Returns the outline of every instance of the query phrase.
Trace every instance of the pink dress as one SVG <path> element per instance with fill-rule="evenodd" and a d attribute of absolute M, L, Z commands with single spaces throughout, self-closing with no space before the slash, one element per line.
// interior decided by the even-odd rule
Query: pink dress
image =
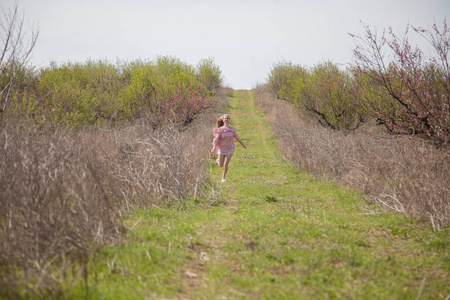
<path fill-rule="evenodd" d="M 213 131 L 215 137 L 213 141 L 214 149 L 214 153 L 224 155 L 230 155 L 234 154 L 235 148 L 234 139 L 241 141 L 237 133 L 236 134 L 237 129 L 233 127 L 226 127 L 224 126 L 220 128 L 214 128 Z"/>

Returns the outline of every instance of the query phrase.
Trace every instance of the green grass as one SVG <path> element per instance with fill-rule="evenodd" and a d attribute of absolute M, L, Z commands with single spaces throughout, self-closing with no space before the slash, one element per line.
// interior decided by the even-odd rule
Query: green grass
<path fill-rule="evenodd" d="M 251 91 L 236 91 L 230 99 L 229 113 L 232 125 L 238 128 L 238 133 L 247 147 L 246 151 L 238 143 L 225 184 L 220 183 L 222 170 L 212 162 L 212 181 L 223 190 L 218 205 L 209 206 L 211 200 L 189 205 L 187 210 L 157 208 L 137 211 L 124 222 L 129 229 L 128 239 L 120 245 L 103 249 L 90 266 L 92 274 L 89 280 L 89 294 L 92 299 L 141 299 L 145 298 L 222 299 L 322 299 L 331 298 L 354 299 L 415 299 L 424 282 L 421 299 L 443 299 L 450 294 L 449 230 L 433 233 L 429 227 L 398 214 L 383 212 L 365 202 L 358 192 L 343 188 L 332 182 L 319 181 L 304 173 L 297 172 L 283 159 L 263 114 L 256 108 Z M 69 291 L 75 297 L 84 297 L 84 290 L 79 283 Z M 377 210 L 379 214 L 366 214 Z"/>

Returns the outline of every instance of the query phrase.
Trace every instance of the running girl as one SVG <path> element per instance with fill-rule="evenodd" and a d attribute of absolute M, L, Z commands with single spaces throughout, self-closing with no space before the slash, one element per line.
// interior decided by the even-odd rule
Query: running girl
<path fill-rule="evenodd" d="M 246 146 L 242 142 L 236 132 L 237 130 L 236 128 L 229 126 L 230 122 L 230 115 L 226 114 L 217 119 L 217 128 L 214 128 L 213 131 L 215 137 L 213 141 L 213 148 L 211 152 L 219 155 L 218 161 L 216 161 L 219 165 L 219 167 L 223 167 L 223 171 L 222 182 L 224 182 L 228 171 L 228 166 L 231 159 L 234 153 L 235 149 L 234 139 L 237 140 L 246 150 Z"/>

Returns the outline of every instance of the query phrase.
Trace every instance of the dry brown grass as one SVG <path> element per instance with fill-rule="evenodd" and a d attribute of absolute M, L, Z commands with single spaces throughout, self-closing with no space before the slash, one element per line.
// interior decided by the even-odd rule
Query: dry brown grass
<path fill-rule="evenodd" d="M 415 218 L 428 219 L 437 231 L 442 225 L 450 224 L 450 149 L 438 149 L 422 140 L 410 137 L 395 137 L 379 133 L 372 127 L 367 127 L 352 133 L 337 132 L 307 123 L 296 113 L 290 104 L 277 99 L 266 90 L 263 85 L 257 88 L 257 103 L 267 111 L 276 136 L 285 155 L 294 164 L 297 169 L 308 171 L 318 177 L 338 180 L 346 185 L 363 191 L 378 204 Z"/>
<path fill-rule="evenodd" d="M 25 127 L 17 123 L 0 128 L 0 297 L 19 297 L 19 291 L 27 293 L 39 297 L 61 295 L 67 271 L 77 265 L 81 276 L 86 282 L 89 274 L 87 264 L 99 246 L 119 240 L 122 236 L 121 216 L 139 206 L 152 206 L 174 205 L 183 207 L 187 198 L 201 197 L 209 174 L 205 160 L 209 159 L 209 152 L 212 135 L 211 130 L 217 116 L 217 110 L 224 108 L 226 90 L 222 90 L 217 97 L 220 98 L 217 105 L 198 117 L 197 121 L 180 131 L 174 127 L 155 130 L 140 124 L 117 127 L 54 131 Z"/>

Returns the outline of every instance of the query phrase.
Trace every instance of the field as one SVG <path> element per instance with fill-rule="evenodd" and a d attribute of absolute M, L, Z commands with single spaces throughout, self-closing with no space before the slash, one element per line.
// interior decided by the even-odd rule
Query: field
<path fill-rule="evenodd" d="M 152 60 L 138 58 L 132 61 L 100 59 L 81 62 L 51 62 L 43 68 L 30 64 L 39 33 L 39 27 L 26 30 L 17 4 L 0 15 L 1 54 L 0 59 L 0 299 L 413 299 L 450 299 L 450 67 L 450 29 L 445 22 L 425 28 L 407 25 L 404 35 L 397 35 L 390 27 L 378 36 L 377 29 L 363 24 L 363 34 L 349 34 L 354 43 L 352 64 L 324 61 L 308 66 L 285 61 L 274 63 L 264 83 L 251 90 L 234 90 L 223 85 L 222 70 L 211 56 L 193 65 L 173 56 L 158 56 Z M 231 116 L 231 122 L 247 147 L 238 145 L 225 181 L 211 149 L 213 129 L 225 112 Z M 412 44 L 411 33 L 428 45 L 422 49 Z M 206 35 L 198 45 L 214 44 Z M 168 27 L 181 29 L 172 21 Z"/>

